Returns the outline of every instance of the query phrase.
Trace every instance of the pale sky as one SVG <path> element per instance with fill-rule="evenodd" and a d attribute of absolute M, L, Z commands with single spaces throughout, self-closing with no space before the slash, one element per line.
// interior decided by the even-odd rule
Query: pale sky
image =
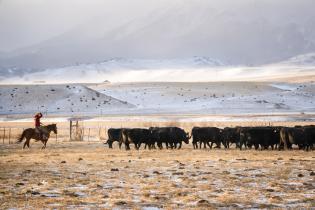
<path fill-rule="evenodd" d="M 192 5 L 197 3 L 204 2 L 213 4 L 213 7 L 221 8 L 228 7 L 236 7 L 245 4 L 254 4 L 259 0 L 0 0 L 0 51 L 8 51 L 19 48 L 38 43 L 45 40 L 61 34 L 79 25 L 89 21 L 96 17 L 101 16 L 105 13 L 115 15 L 119 14 L 131 17 L 134 15 L 148 11 L 177 2 L 188 2 Z M 293 0 L 297 2 L 311 2 L 314 0 Z M 268 2 L 274 2 L 274 0 L 262 0 Z M 276 2 L 283 2 L 283 0 L 276 0 Z M 285 3 L 290 2 L 291 0 L 285 0 Z"/>
<path fill-rule="evenodd" d="M 301 54 L 315 52 L 315 0 L 0 0 L 0 57 L 5 58 L 0 62 L 4 66 L 41 67 L 60 66 L 83 62 L 93 62 L 114 57 L 157 58 L 181 58 L 195 56 L 207 56 L 219 59 L 234 64 L 259 64 L 273 62 Z"/>
<path fill-rule="evenodd" d="M 0 51 L 7 51 L 37 43 L 61 34 L 73 28 L 105 13 L 119 13 L 127 15 L 132 15 L 138 13 L 138 11 L 146 10 L 163 4 L 168 1 L 162 0 L 0 0 Z"/>

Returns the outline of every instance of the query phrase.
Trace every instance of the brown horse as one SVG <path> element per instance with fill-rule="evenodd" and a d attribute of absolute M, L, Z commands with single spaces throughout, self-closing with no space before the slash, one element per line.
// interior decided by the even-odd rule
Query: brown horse
<path fill-rule="evenodd" d="M 44 144 L 42 148 L 43 149 L 47 148 L 46 147 L 46 144 L 50 136 L 50 133 L 53 131 L 56 135 L 57 133 L 57 128 L 56 124 L 49 124 L 51 125 L 43 126 L 46 131 L 47 129 L 47 133 L 45 133 L 45 135 L 40 136 L 40 134 L 36 132 L 34 128 L 29 128 L 23 131 L 22 135 L 21 136 L 18 140 L 17 143 L 21 143 L 25 137 L 26 140 L 24 144 L 23 148 L 24 150 L 25 146 L 28 146 L 29 149 L 30 147 L 29 143 L 31 139 L 35 139 L 36 141 L 40 141 Z M 43 136 L 47 137 L 45 138 L 43 138 Z"/>

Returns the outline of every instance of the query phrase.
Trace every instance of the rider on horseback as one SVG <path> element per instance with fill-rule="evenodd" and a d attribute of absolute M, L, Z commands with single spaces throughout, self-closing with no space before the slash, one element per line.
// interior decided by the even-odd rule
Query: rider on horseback
<path fill-rule="evenodd" d="M 42 122 L 41 124 L 40 120 L 43 116 L 42 113 L 38 112 L 40 113 L 38 113 L 34 116 L 35 126 L 35 131 L 38 135 L 39 133 L 40 139 L 48 138 L 47 137 L 47 132 L 42 125 Z"/>

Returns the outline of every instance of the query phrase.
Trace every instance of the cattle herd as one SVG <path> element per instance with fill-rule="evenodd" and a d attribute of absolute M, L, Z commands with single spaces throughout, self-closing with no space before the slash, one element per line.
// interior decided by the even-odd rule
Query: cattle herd
<path fill-rule="evenodd" d="M 252 148 L 264 150 L 269 148 L 281 150 L 284 149 L 292 149 L 292 145 L 297 145 L 299 149 L 312 150 L 315 143 L 315 126 L 312 125 L 308 126 L 282 127 L 229 127 L 222 128 L 224 129 L 214 127 L 192 127 L 191 135 L 181 128 L 175 127 L 151 127 L 147 129 L 143 128 L 112 128 L 108 129 L 108 140 L 104 143 L 109 145 L 109 148 L 113 148 L 112 146 L 115 141 L 119 142 L 119 149 L 123 143 L 126 150 L 130 150 L 130 144 L 133 144 L 137 150 L 144 144 L 144 148 L 153 149 L 163 149 L 163 143 L 166 148 L 176 149 L 176 148 L 180 149 L 182 145 L 182 142 L 189 144 L 189 139 L 192 139 L 192 144 L 194 149 L 202 148 L 207 148 L 207 146 L 211 149 L 215 143 L 215 148 L 221 148 L 221 144 L 226 148 L 230 148 L 231 145 L 235 144 L 235 147 L 241 150 L 244 148 Z"/>

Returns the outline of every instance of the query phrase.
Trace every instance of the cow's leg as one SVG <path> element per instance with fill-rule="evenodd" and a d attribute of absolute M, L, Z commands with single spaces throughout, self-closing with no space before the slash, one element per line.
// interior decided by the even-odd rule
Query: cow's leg
<path fill-rule="evenodd" d="M 212 149 L 213 143 L 214 142 L 211 142 L 210 149 Z"/>
<path fill-rule="evenodd" d="M 210 149 L 211 146 L 209 142 L 206 142 L 206 143 Z"/>
<path fill-rule="evenodd" d="M 216 141 L 215 144 L 216 142 L 216 147 L 214 148 L 221 148 L 221 142 Z"/>
<path fill-rule="evenodd" d="M 179 146 L 178 149 L 181 149 L 182 145 L 182 142 L 179 142 Z"/>
<path fill-rule="evenodd" d="M 125 143 L 125 148 L 126 150 L 130 150 L 130 148 L 129 143 Z"/>

